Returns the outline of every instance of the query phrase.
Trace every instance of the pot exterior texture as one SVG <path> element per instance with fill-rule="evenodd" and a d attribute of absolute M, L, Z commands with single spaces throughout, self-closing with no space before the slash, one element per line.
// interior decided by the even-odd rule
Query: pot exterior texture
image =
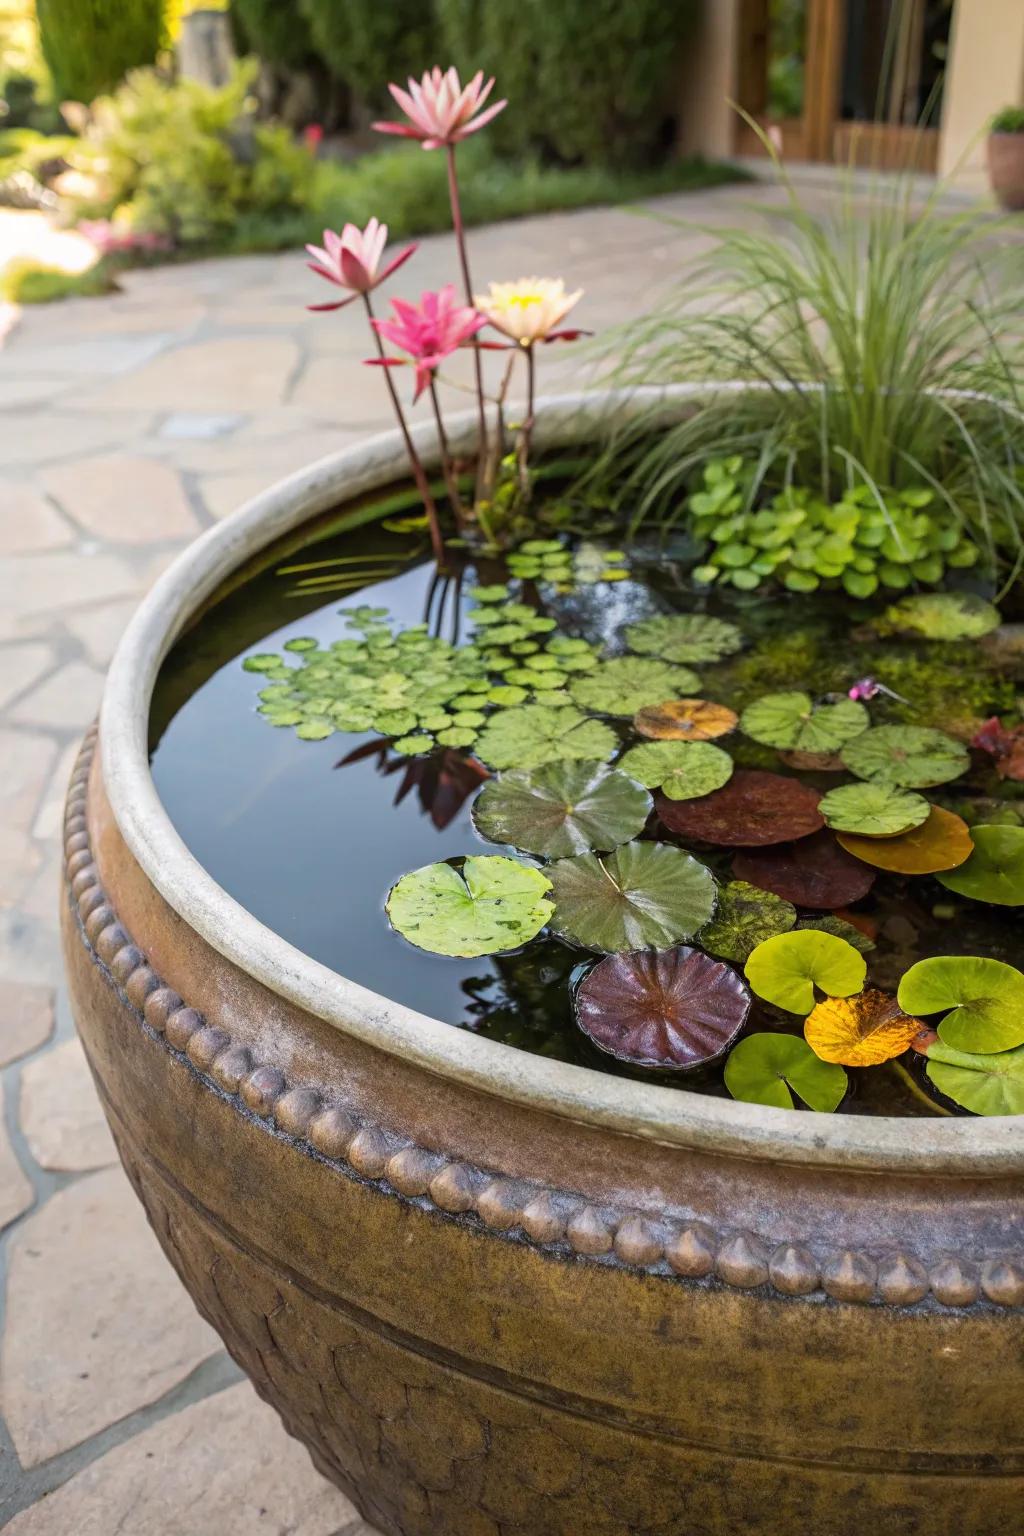
<path fill-rule="evenodd" d="M 1020 1186 L 1008 1175 L 887 1175 L 700 1152 L 528 1110 L 388 1055 L 301 1010 L 235 968 L 167 906 L 129 853 L 110 810 L 91 736 L 72 782 L 66 815 L 65 955 L 76 1019 L 124 1165 L 165 1251 L 199 1308 L 317 1465 L 388 1536 L 797 1536 L 1007 1534 L 1018 1530 L 1024 1495 Z"/>

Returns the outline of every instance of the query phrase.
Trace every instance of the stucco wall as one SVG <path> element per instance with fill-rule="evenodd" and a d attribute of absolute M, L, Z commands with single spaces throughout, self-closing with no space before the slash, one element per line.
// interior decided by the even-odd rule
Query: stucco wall
<path fill-rule="evenodd" d="M 1024 0 L 957 0 L 954 16 L 949 65 L 944 102 L 939 170 L 969 184 L 984 178 L 984 129 L 988 120 L 1000 107 L 1024 103 Z"/>

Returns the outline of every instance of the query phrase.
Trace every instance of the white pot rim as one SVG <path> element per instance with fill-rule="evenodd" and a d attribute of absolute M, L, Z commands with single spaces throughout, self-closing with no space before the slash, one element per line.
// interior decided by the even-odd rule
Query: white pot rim
<path fill-rule="evenodd" d="M 105 789 L 118 827 L 134 859 L 170 907 L 216 951 L 275 993 L 336 1028 L 444 1078 L 534 1110 L 669 1145 L 778 1162 L 912 1174 L 994 1176 L 1024 1167 L 1024 1117 L 924 1119 L 835 1116 L 757 1106 L 626 1079 L 524 1053 L 419 1013 L 348 980 L 306 955 L 258 920 L 218 885 L 180 838 L 157 794 L 148 761 L 148 721 L 153 690 L 162 660 L 187 622 L 227 575 L 261 548 L 334 505 L 404 477 L 405 463 L 400 435 L 394 430 L 328 457 L 273 486 L 191 544 L 156 582 L 130 621 L 110 667 L 101 708 L 101 751 Z M 536 440 L 541 447 L 567 444 L 594 430 L 604 417 L 657 407 L 676 419 L 720 386 L 693 385 L 664 390 L 640 390 L 554 396 L 538 402 Z M 452 421 L 451 436 L 458 452 L 473 447 L 475 416 L 467 412 Z M 433 452 L 432 431 L 416 429 L 425 458 Z"/>

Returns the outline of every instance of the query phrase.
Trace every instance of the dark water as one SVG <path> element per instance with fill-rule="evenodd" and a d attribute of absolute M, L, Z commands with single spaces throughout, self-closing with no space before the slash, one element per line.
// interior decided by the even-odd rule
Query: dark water
<path fill-rule="evenodd" d="M 243 655 L 276 650 L 300 634 L 328 643 L 346 634 L 339 608 L 359 602 L 386 608 L 397 627 L 429 622 L 444 637 L 465 636 L 470 587 L 503 578 L 494 562 L 439 587 L 418 540 L 371 525 L 275 556 L 216 602 L 173 649 L 158 681 L 151 723 L 154 777 L 161 799 L 183 839 L 220 885 L 259 919 L 317 961 L 413 1008 L 532 1050 L 614 1071 L 617 1065 L 591 1051 L 572 1023 L 570 983 L 581 955 L 554 939 L 538 941 L 514 956 L 465 960 L 430 956 L 393 934 L 383 911 L 388 889 L 403 873 L 422 865 L 467 853 L 503 851 L 481 840 L 471 826 L 470 807 L 480 778 L 460 753 L 410 761 L 378 750 L 344 765 L 341 760 L 379 737 L 336 734 L 324 741 L 300 741 L 290 729 L 273 729 L 255 708 L 265 679 L 241 669 Z M 867 647 L 854 639 L 862 615 L 841 600 L 736 594 L 730 601 L 693 596 L 672 560 L 653 549 L 634 555 L 631 580 L 579 588 L 565 596 L 527 591 L 567 632 L 614 647 L 624 625 L 655 613 L 701 609 L 730 617 L 753 639 L 753 647 L 724 663 L 700 668 L 706 695 L 738 707 L 772 688 L 799 686 L 819 695 L 871 671 L 914 700 L 914 709 L 872 706 L 873 724 L 904 720 L 938 725 L 965 705 L 962 647 Z M 1013 914 L 960 901 L 934 881 L 883 876 L 859 910 L 877 926 L 877 948 L 867 956 L 869 983 L 891 987 L 912 961 L 932 952 L 1013 956 Z M 313 588 L 296 595 L 296 583 L 318 573 L 278 574 L 284 568 L 340 556 L 384 575 L 357 593 Z M 892 1073 L 850 1073 L 856 1088 L 846 1107 L 865 1113 L 915 1113 L 921 1108 Z M 1007 680 L 989 672 L 972 684 L 971 713 L 1002 706 Z M 735 736 L 727 742 L 738 762 L 780 770 L 775 753 Z M 681 1084 L 724 1095 L 719 1070 L 688 1077 Z M 728 856 L 701 853 L 716 874 L 728 877 Z"/>

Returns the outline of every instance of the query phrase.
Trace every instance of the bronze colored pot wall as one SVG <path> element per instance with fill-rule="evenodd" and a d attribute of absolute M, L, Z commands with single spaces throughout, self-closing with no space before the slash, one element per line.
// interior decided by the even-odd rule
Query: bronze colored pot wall
<path fill-rule="evenodd" d="M 1000 206 L 1007 211 L 1024 211 L 1024 132 L 991 133 L 987 140 L 987 154 L 991 186 Z"/>
<path fill-rule="evenodd" d="M 389 1536 L 857 1536 L 862 1533 L 991 1536 L 1019 1531 L 1024 1485 L 1021 1323 L 1024 1292 L 1019 1181 L 1012 1172 L 874 1173 L 811 1161 L 768 1160 L 660 1143 L 515 1104 L 409 1063 L 305 1012 L 231 965 L 167 906 L 126 847 L 110 810 L 91 736 L 68 794 L 64 946 L 75 1016 L 123 1161 L 165 1251 L 202 1312 L 319 1467 Z"/>

